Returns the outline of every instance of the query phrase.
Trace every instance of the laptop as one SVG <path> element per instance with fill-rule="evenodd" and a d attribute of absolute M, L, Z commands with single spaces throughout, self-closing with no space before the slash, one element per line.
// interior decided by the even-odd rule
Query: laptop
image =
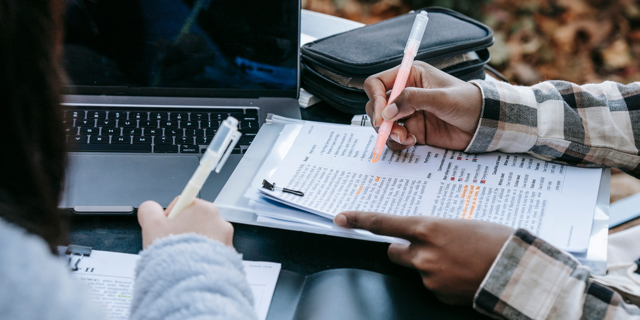
<path fill-rule="evenodd" d="M 181 192 L 198 165 L 201 156 L 222 121 L 231 115 L 238 120 L 242 137 L 221 172 L 210 176 L 199 197 L 211 201 L 215 199 L 247 149 L 269 113 L 300 119 L 298 96 L 300 84 L 299 65 L 300 4 L 299 0 L 250 0 L 246 1 L 210 0 L 139 0 L 105 1 L 78 0 L 66 2 L 64 55 L 63 64 L 68 80 L 64 97 L 65 114 L 64 123 L 70 152 L 65 192 L 59 206 L 79 214 L 135 214 L 137 206 L 144 201 L 153 199 L 165 207 Z"/>

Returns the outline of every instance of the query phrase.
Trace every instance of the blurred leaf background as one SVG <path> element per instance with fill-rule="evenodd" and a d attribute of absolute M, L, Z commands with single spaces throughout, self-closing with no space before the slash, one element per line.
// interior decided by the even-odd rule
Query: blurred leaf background
<path fill-rule="evenodd" d="M 491 65 L 500 71 L 513 83 L 527 85 L 550 79 L 565 80 L 580 84 L 600 82 L 609 80 L 626 83 L 640 80 L 640 5 L 634 0 L 528 0 L 524 1 L 510 0 L 308 0 L 302 0 L 303 8 L 370 24 L 402 14 L 411 10 L 432 6 L 439 6 L 453 9 L 483 22 L 494 30 L 496 42 L 490 50 L 492 55 Z"/>

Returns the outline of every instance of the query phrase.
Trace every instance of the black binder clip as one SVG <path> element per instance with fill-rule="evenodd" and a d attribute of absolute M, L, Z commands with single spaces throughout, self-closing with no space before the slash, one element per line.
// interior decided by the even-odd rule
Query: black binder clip
<path fill-rule="evenodd" d="M 263 180 L 262 184 L 264 189 L 265 188 L 272 191 L 280 190 L 283 192 L 293 194 L 299 196 L 304 196 L 304 193 L 300 191 L 293 190 L 286 188 L 276 187 L 276 183 L 271 183 L 266 180 Z"/>
<path fill-rule="evenodd" d="M 68 264 L 69 268 L 70 266 L 71 271 L 75 271 L 80 270 L 78 266 L 80 262 L 85 256 L 89 257 L 91 254 L 92 248 L 90 247 L 74 245 L 69 245 L 66 250 L 64 254 L 69 255 Z M 73 264 L 72 261 L 74 256 L 80 256 Z"/>

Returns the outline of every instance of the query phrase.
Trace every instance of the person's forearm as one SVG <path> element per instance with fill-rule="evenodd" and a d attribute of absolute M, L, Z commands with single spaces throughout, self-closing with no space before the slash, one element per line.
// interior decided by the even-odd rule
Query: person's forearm
<path fill-rule="evenodd" d="M 472 153 L 499 151 L 510 153 L 528 153 L 545 160 L 585 167 L 616 167 L 637 177 L 640 176 L 640 114 L 635 109 L 640 109 L 640 83 L 625 85 L 609 82 L 579 86 L 574 84 L 562 81 L 546 81 L 530 87 L 516 86 L 488 81 L 471 81 L 481 89 L 483 97 L 482 111 L 476 132 L 465 152 Z"/>
<path fill-rule="evenodd" d="M 196 318 L 219 319 L 255 319 L 252 294 L 244 274 L 241 256 L 231 248 L 218 241 L 214 241 L 203 236 L 192 234 L 172 235 L 158 240 L 141 254 L 141 258 L 136 269 L 136 277 L 130 319 L 192 319 Z"/>
<path fill-rule="evenodd" d="M 478 290 L 474 300 L 474 308 L 484 314 L 503 319 L 640 319 L 640 310 L 637 306 L 626 304 L 618 293 L 591 280 L 589 269 L 583 266 L 569 254 L 554 247 L 520 228 L 506 243 Z"/>

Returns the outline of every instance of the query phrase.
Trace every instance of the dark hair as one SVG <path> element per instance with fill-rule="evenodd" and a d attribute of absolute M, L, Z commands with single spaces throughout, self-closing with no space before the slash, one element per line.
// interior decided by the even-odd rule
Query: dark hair
<path fill-rule="evenodd" d="M 66 231 L 58 207 L 63 184 L 66 161 L 65 147 L 60 100 L 60 79 L 59 60 L 62 36 L 61 19 L 63 9 L 61 0 L 0 0 L 0 120 L 0 146 L 1 150 L 0 161 L 0 218 L 43 238 L 54 252 L 55 246 L 65 241 Z"/>

